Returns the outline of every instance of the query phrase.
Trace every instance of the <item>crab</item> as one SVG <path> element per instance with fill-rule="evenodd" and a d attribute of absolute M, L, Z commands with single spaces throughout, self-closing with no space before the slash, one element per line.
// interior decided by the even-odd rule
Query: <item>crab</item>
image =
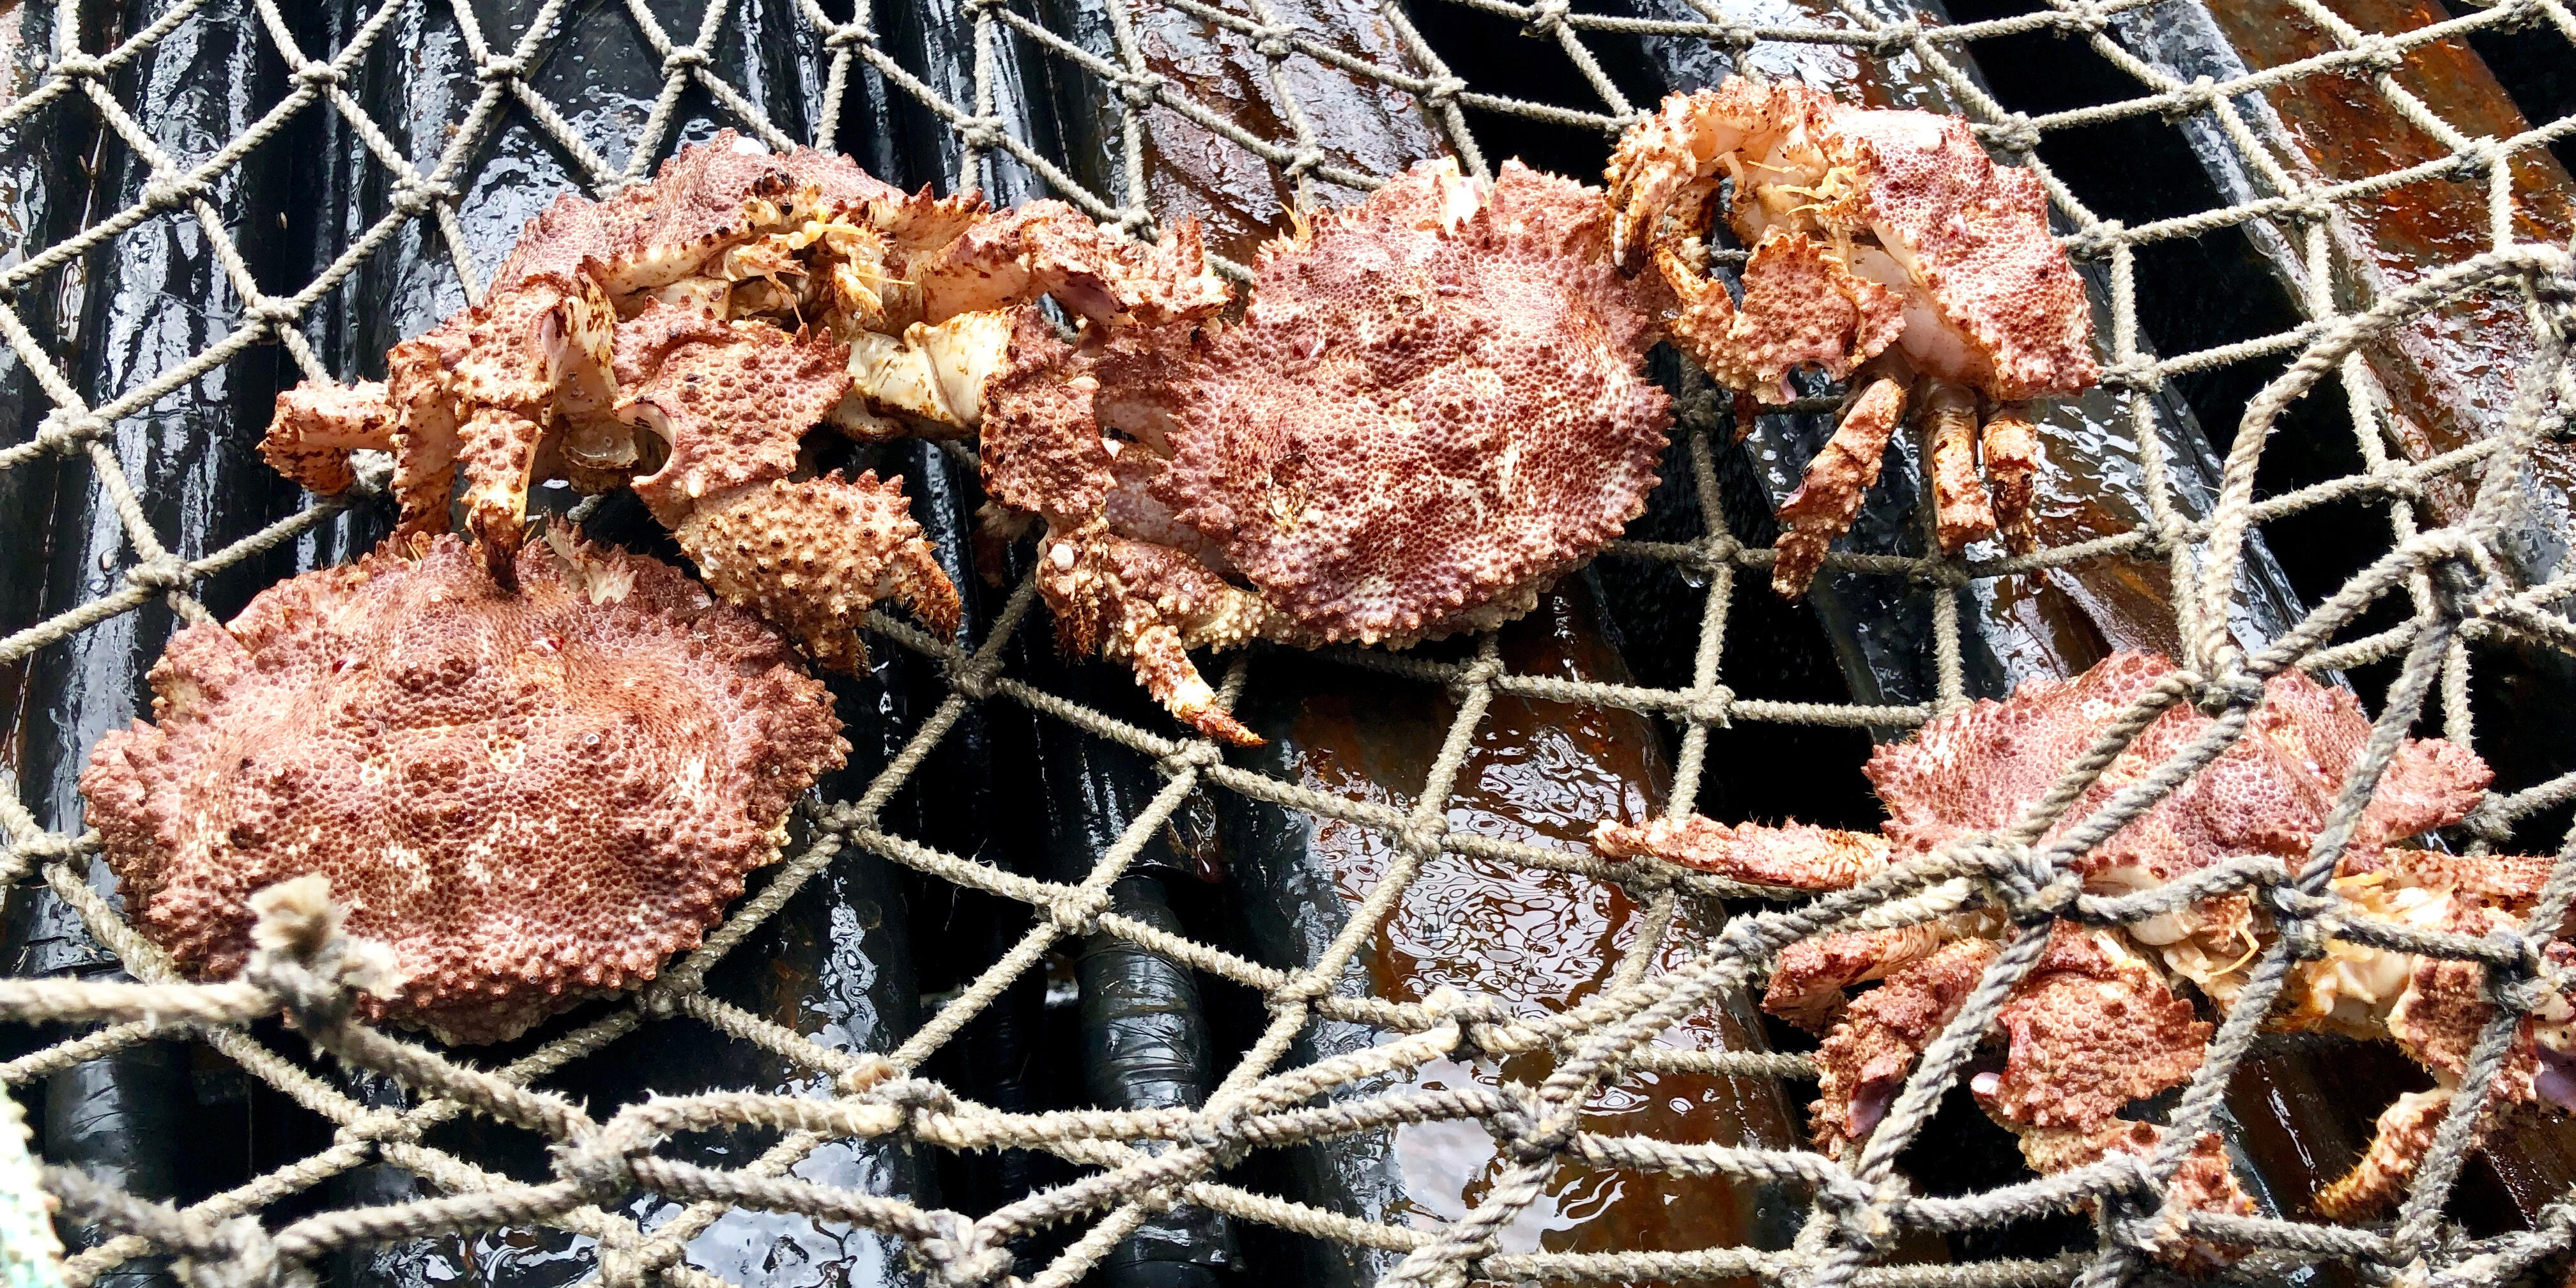
<path fill-rule="evenodd" d="M 656 179 L 596 203 L 567 193 L 530 223 L 479 303 L 389 351 L 386 380 L 347 387 L 311 383 L 282 393 L 261 450 L 278 469 L 320 493 L 351 484 L 353 450 L 393 451 L 400 536 L 447 531 L 452 480 L 461 474 L 464 521 L 496 579 L 513 576 L 531 483 L 556 477 L 592 494 L 630 484 L 726 599 L 758 607 L 828 665 L 853 668 L 862 654 L 853 627 L 876 599 L 894 598 L 943 635 L 955 631 L 959 602 L 892 478 L 813 476 L 798 466 L 801 439 L 820 424 L 861 440 L 971 433 L 980 414 L 978 355 L 997 355 L 1013 306 L 1049 293 L 1075 314 L 1163 322 L 1220 307 L 1225 288 L 1203 270 L 1186 228 L 1149 247 L 1116 241 L 1057 201 L 994 213 L 973 193 L 941 199 L 891 188 L 843 157 L 802 148 L 780 153 L 728 131 L 666 160 Z"/>
<path fill-rule="evenodd" d="M 754 869 L 777 857 L 790 805 L 849 752 L 828 694 L 774 630 L 657 559 L 587 546 L 551 529 L 519 552 L 509 588 L 455 535 L 402 537 L 351 565 L 308 573 L 263 591 L 232 621 L 181 630 L 151 673 L 153 717 L 100 739 L 80 784 L 133 923 L 189 975 L 217 979 L 239 971 L 252 949 L 255 891 L 319 874 L 347 910 L 350 931 L 390 946 L 395 981 L 358 999 L 363 1012 L 459 1042 L 504 1041 L 566 1006 L 650 981 L 668 955 L 696 946 Z"/>
<path fill-rule="evenodd" d="M 1994 166 L 1963 119 L 1917 111 L 1860 109 L 1803 86 L 1733 77 L 1715 89 L 1674 96 L 1624 135 L 1608 167 L 1614 254 L 1623 271 L 1659 277 L 1676 301 L 1669 335 L 1718 382 L 1763 405 L 1794 399 L 1791 374 L 1812 369 L 1854 388 L 1837 428 L 1781 510 L 1772 586 L 1785 597 L 1801 596 L 1878 476 L 1887 443 L 1913 406 L 1922 418 L 1940 547 L 1950 555 L 1991 534 L 2018 555 L 2035 550 L 2032 507 L 2039 450 L 2030 401 L 2079 391 L 2097 382 L 2090 307 L 2083 284 L 2051 235 L 2043 186 L 2028 169 Z M 1742 302 L 1705 273 L 1701 237 L 1710 228 L 1722 181 L 1732 181 L 1727 221 L 1752 252 L 1742 271 Z"/>
<path fill-rule="evenodd" d="M 1033 310 L 1023 309 L 983 398 L 982 457 L 992 530 L 1006 536 L 1042 520 L 1037 579 L 1068 654 L 1126 660 L 1155 699 L 1198 731 L 1243 745 L 1259 740 L 1221 708 L 1187 651 L 1264 639 L 1303 646 L 1343 643 L 1402 645 L 1497 625 L 1531 609 L 1546 586 L 1598 550 L 1643 509 L 1669 425 L 1668 398 L 1642 370 L 1654 319 L 1607 259 L 1607 222 L 1597 190 L 1508 163 L 1488 186 L 1439 161 L 1406 170 L 1355 207 L 1318 212 L 1258 252 L 1250 304 L 1239 322 L 1091 318 L 1070 342 Z"/>
<path fill-rule="evenodd" d="M 2184 992 L 2230 1007 L 2275 931 L 2241 891 L 2110 930 L 2059 922 L 2037 966 L 2002 1010 L 2005 1065 L 1972 1079 L 1972 1092 L 1992 1118 L 2019 1134 L 2026 1158 L 2041 1172 L 2082 1164 L 2110 1150 L 2151 1153 L 2162 1129 L 2118 1115 L 2126 1104 L 2189 1080 L 2211 1032 Z M 2013 824 L 2083 754 L 2108 721 L 2173 670 L 2162 657 L 2122 652 L 2069 680 L 2042 680 L 1927 723 L 1914 741 L 1880 748 L 1864 770 L 1890 815 L 1877 833 L 1791 825 L 1723 824 L 1695 815 L 1637 825 L 1605 820 L 1594 846 L 1615 860 L 1653 856 L 1750 882 L 1808 891 L 1845 889 L 1898 861 Z M 2293 672 L 2271 679 L 2246 736 L 2074 865 L 2088 892 L 2118 896 L 2153 888 L 2236 855 L 2272 855 L 2302 865 L 2371 729 L 2353 696 Z M 2005 922 L 1989 908 L 1902 928 L 1830 933 L 1789 945 L 1775 963 L 1763 1007 L 1824 1034 L 1813 1134 L 1829 1150 L 1868 1136 L 1923 1048 L 1956 1013 L 1994 953 Z M 2391 1106 L 2359 1164 L 2315 1197 L 2319 1212 L 2349 1218 L 2380 1210 L 2401 1194 L 2491 1012 L 2478 966 L 2334 939 L 2323 957 L 2296 964 L 2270 1026 L 2392 1041 L 2438 1083 Z M 2545 858 L 2453 855 L 2397 843 L 2461 821 L 2483 796 L 2491 771 L 2473 753 L 2441 739 L 2406 740 L 2387 765 L 2331 880 L 2334 890 L 2372 916 L 2411 927 L 2484 935 L 2529 911 L 2551 866 Z M 2524 1110 L 2576 1108 L 2576 1008 L 2555 995 L 2522 1021 L 2482 1129 Z M 2178 706 L 2149 726 L 2063 816 L 2067 828 L 2207 731 L 2211 718 Z M 2179 1182 L 2188 1202 L 2216 1211 L 2248 1211 L 2211 1139 L 2201 1142 Z M 2554 963 L 2576 962 L 2576 948 L 2552 937 L 2545 953 Z M 1846 989 L 1873 979 L 1884 983 L 1847 1000 Z"/>

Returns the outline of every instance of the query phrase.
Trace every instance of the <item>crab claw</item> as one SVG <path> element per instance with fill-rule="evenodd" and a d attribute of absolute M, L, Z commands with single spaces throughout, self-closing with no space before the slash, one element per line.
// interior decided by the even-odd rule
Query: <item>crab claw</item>
<path fill-rule="evenodd" d="M 745 606 L 778 625 L 824 666 L 852 674 L 865 666 L 866 652 L 854 629 L 880 598 L 899 602 L 936 635 L 949 639 L 959 627 L 960 597 L 910 513 L 899 476 L 880 481 L 869 471 L 852 480 L 837 474 L 744 488 L 690 511 L 674 528 L 675 537 L 711 589 L 728 601 Z"/>
<path fill-rule="evenodd" d="M 395 414 L 383 383 L 370 381 L 348 387 L 304 384 L 277 394 L 273 419 L 258 447 L 264 460 L 281 473 L 312 492 L 328 495 L 345 490 L 355 482 L 349 455 L 356 450 L 392 451 L 395 438 Z"/>
<path fill-rule="evenodd" d="M 1239 746 L 1260 746 L 1265 741 L 1228 714 L 1187 654 L 1194 647 L 1236 648 L 1264 635 L 1270 613 L 1259 597 L 1233 586 L 1191 557 L 1169 548 L 1111 535 L 1097 520 L 1061 537 L 1051 532 L 1040 544 L 1039 589 L 1055 613 L 1061 650 L 1073 657 L 1104 656 L 1128 661 L 1141 685 L 1174 716 L 1202 733 Z"/>
<path fill-rule="evenodd" d="M 1660 240 L 1661 221 L 1669 214 L 1682 225 L 1681 237 L 1707 229 L 1726 162 L 1771 115 L 1771 105 L 1759 86 L 1742 77 L 1728 80 L 1718 89 L 1668 97 L 1655 115 L 1631 130 L 1622 140 L 1607 170 L 1614 259 L 1624 271 L 1636 272 Z"/>
<path fill-rule="evenodd" d="M 1232 300 L 1230 287 L 1207 268 L 1197 222 L 1181 219 L 1150 246 L 1113 237 L 1062 201 L 1032 201 L 967 229 L 923 274 L 924 320 L 934 323 L 960 314 L 1004 309 L 1046 293 L 1080 316 L 1103 322 L 1124 321 L 1152 324 L 1214 316 Z"/>
<path fill-rule="evenodd" d="M 1813 1135 L 1820 1151 L 1838 1155 L 1845 1145 L 1865 1141 L 1885 1117 L 1919 1054 L 1955 1016 L 2000 950 L 1990 939 L 1957 940 L 1922 960 L 1889 975 L 1885 983 L 1854 1000 L 1818 1050 L 1819 1095 L 1810 1108 Z"/>

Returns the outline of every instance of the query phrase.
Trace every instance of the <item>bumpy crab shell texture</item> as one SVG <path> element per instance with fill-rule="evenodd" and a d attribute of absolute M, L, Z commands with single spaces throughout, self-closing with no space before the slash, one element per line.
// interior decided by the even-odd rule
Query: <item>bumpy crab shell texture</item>
<path fill-rule="evenodd" d="M 1622 262 L 1636 266 L 1665 239 L 1656 224 L 1667 215 L 1688 224 L 1698 219 L 1731 169 L 1738 182 L 1728 221 L 1747 245 L 1810 235 L 1835 250 L 1825 271 L 1800 274 L 1800 280 L 1831 281 L 1871 318 L 1872 284 L 1908 295 L 1903 332 L 1880 326 L 1844 327 L 1852 346 L 1827 358 L 1808 350 L 1793 357 L 1844 370 L 1894 341 L 1926 372 L 1971 385 L 1991 399 L 2010 401 L 2084 388 L 2098 378 L 2091 346 L 2091 313 L 2082 282 L 2054 242 L 2044 187 L 2031 170 L 1994 165 L 1964 119 L 1925 112 L 1854 107 L 1803 85 L 1735 77 L 1710 90 L 1671 97 L 1623 142 L 1609 174 Z M 1812 266 L 1816 248 L 1783 242 L 1763 258 Z M 1708 297 L 1715 324 L 1732 316 L 1723 299 Z M 1763 398 L 1785 399 L 1773 367 Z M 1813 294 L 1830 304 L 1835 290 Z"/>
<path fill-rule="evenodd" d="M 1113 534 L 1174 547 L 1253 588 L 1276 620 L 1269 633 L 1306 642 L 1409 642 L 1525 612 L 1543 585 L 1595 551 L 1642 510 L 1669 424 L 1667 398 L 1642 372 L 1651 321 L 1609 262 L 1598 192 L 1509 163 L 1488 191 L 1441 162 L 1413 167 L 1355 207 L 1327 212 L 1259 253 L 1250 306 L 1239 325 L 1190 328 L 1091 327 L 1070 347 L 1027 324 L 1014 334 L 1011 364 L 990 384 L 983 441 L 988 489 L 1007 505 L 1045 515 L 1059 537 L 1105 517 Z"/>
<path fill-rule="evenodd" d="M 351 933 L 391 945 L 404 981 L 388 998 L 360 998 L 367 1013 L 468 1043 L 505 1039 L 577 1001 L 649 981 L 672 953 L 696 946 L 753 869 L 774 858 L 792 801 L 847 756 L 827 695 L 774 632 L 654 559 L 543 541 L 520 552 L 518 593 L 504 593 L 456 537 L 294 578 L 259 595 L 231 624 L 182 630 L 152 672 L 154 720 L 103 737 L 80 783 L 134 922 L 192 976 L 219 977 L 238 971 L 250 949 L 250 894 L 274 883 L 319 872 L 348 909 Z"/>
<path fill-rule="evenodd" d="M 2189 1078 L 2209 1033 L 2165 977 L 2188 979 L 2218 1007 L 2232 1006 L 2270 929 L 2240 892 L 2103 932 L 2079 956 L 2065 926 L 2001 1015 L 2011 1061 L 1976 1087 L 1988 1112 L 2019 1131 L 2035 1166 L 2085 1162 L 2120 1104 Z M 2014 823 L 2123 710 L 2174 670 L 2165 659 L 2121 653 L 2073 679 L 2027 683 L 2004 702 L 1984 702 L 1928 723 L 1915 740 L 1879 749 L 1866 771 L 1890 815 L 1878 834 L 1687 819 L 1601 826 L 1595 844 L 1610 858 L 1655 855 L 1743 879 L 1807 890 L 1845 889 L 1899 860 Z M 2268 855 L 2303 865 L 2371 731 L 2354 697 L 2293 672 L 2272 678 L 2243 738 L 2074 864 L 2090 890 L 2117 894 L 2155 887 L 2236 855 Z M 2325 1214 L 2362 1217 L 2400 1194 L 2493 1008 L 2478 966 L 2336 938 L 2319 958 L 2296 963 L 2269 1025 L 2391 1040 L 2440 1084 L 2392 1106 L 2362 1163 L 2316 1199 Z M 1842 1012 L 1826 1042 L 1828 1074 L 1816 1112 L 1820 1137 L 1848 1136 L 1874 1122 L 1943 1002 L 1953 1010 L 1962 962 L 1985 959 L 1995 922 L 1959 916 L 1902 930 L 1833 933 L 1793 945 L 1780 956 L 1765 1009 L 1819 1028 Z M 2425 930 L 2484 936 L 2530 910 L 2552 864 L 2529 856 L 2465 856 L 2397 846 L 2400 840 L 2462 821 L 2481 798 L 2491 773 L 2473 754 L 2447 741 L 2406 739 L 2383 771 L 2341 859 L 2333 889 L 2373 919 Z M 2491 1117 L 2534 1104 L 2576 1109 L 2576 1005 L 2551 995 L 2520 1025 L 2496 1084 Z M 2143 731 L 2063 817 L 2066 828 L 2210 731 L 2212 717 L 2178 704 Z M 1890 984 L 1844 1005 L 1840 989 L 1881 977 Z M 2544 950 L 2551 962 L 2576 961 L 2576 947 L 2552 938 Z M 2205 1177 L 2185 1188 L 2216 1198 Z"/>
<path fill-rule="evenodd" d="M 1245 320 L 1216 338 L 1156 494 L 1183 524 L 1212 536 L 1270 603 L 1325 639 L 1408 639 L 1485 602 L 1534 590 L 1617 535 L 1643 509 L 1665 441 L 1669 400 L 1642 372 L 1650 325 L 1609 263 L 1598 195 L 1588 188 L 1507 162 L 1488 193 L 1438 165 L 1414 167 L 1356 207 L 1317 214 L 1302 236 L 1263 247 Z"/>

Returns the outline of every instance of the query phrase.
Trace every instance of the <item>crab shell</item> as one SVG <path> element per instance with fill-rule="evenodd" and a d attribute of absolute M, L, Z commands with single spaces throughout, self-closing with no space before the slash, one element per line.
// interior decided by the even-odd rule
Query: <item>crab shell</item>
<path fill-rule="evenodd" d="M 1030 318 L 1013 335 L 1009 365 L 988 385 L 983 444 L 987 490 L 1005 505 L 1044 516 L 1067 578 L 1082 571 L 1095 604 L 1207 597 L 1206 579 L 1258 597 L 1261 634 L 1301 642 L 1406 643 L 1495 624 L 1529 610 L 1542 588 L 1599 549 L 1643 508 L 1669 424 L 1668 400 L 1642 370 L 1652 322 L 1609 262 L 1598 192 L 1509 163 L 1489 188 L 1443 162 L 1415 166 L 1354 207 L 1324 212 L 1259 253 L 1250 306 L 1236 325 L 1090 326 L 1070 345 Z M 1187 556 L 1166 578 L 1143 559 L 1110 557 L 1108 542 L 1137 540 Z M 1099 616 L 1113 654 L 1134 623 L 1054 594 L 1056 611 Z"/>
<path fill-rule="evenodd" d="M 279 882 L 320 873 L 347 910 L 350 933 L 390 945 L 403 980 L 385 996 L 361 996 L 362 1011 L 465 1043 L 506 1039 L 575 1002 L 649 981 L 671 954 L 696 946 L 753 869 L 775 858 L 790 804 L 848 753 L 827 695 L 773 630 L 652 558 L 545 540 L 521 551 L 516 593 L 504 591 L 454 536 L 295 578 L 264 591 L 231 623 L 182 630 L 151 673 L 155 719 L 102 737 L 80 784 L 133 922 L 188 974 L 211 979 L 236 973 L 251 949 L 251 894 Z"/>
<path fill-rule="evenodd" d="M 1722 179 L 1734 179 L 1729 224 L 1755 255 L 1747 275 L 1747 314 L 1732 314 L 1683 263 L 1663 265 L 1677 290 L 1734 322 L 1731 349 L 1750 356 L 1728 382 L 1773 402 L 1788 398 L 1778 377 L 1804 363 L 1842 374 L 1892 342 L 1922 373 L 1967 385 L 1993 401 L 2009 402 L 2080 390 L 2096 382 L 2091 309 L 2082 283 L 2050 232 L 2046 192 L 2032 170 L 1993 165 L 1965 119 L 1919 111 L 1857 108 L 1803 85 L 1733 77 L 1715 89 L 1674 96 L 1623 141 L 1609 171 L 1619 259 L 1633 269 L 1702 226 Z M 1683 225 L 1678 235 L 1661 229 L 1666 218 Z"/>

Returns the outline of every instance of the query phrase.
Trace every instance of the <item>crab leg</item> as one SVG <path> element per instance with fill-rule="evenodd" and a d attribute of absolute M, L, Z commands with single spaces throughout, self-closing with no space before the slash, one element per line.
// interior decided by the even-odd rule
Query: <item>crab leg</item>
<path fill-rule="evenodd" d="M 674 526 L 674 535 L 713 591 L 778 625 L 825 667 L 853 674 L 864 668 L 867 653 L 854 630 L 874 601 L 895 598 L 942 639 L 955 635 L 961 602 L 909 510 L 899 476 L 882 481 L 869 471 L 852 480 L 832 475 L 747 487 L 695 507 Z"/>
<path fill-rule="evenodd" d="M 1924 431 L 1928 447 L 1929 472 L 1935 505 L 1937 540 L 1944 553 L 1954 555 L 1972 542 L 1996 532 L 1996 515 L 1977 472 L 1977 394 L 1951 381 L 1931 380 L 1923 399 Z"/>
<path fill-rule="evenodd" d="M 2014 555 L 2028 555 L 2037 549 L 2032 510 L 2038 466 L 2038 438 L 2026 403 L 2008 403 L 1997 409 L 1984 425 L 1982 448 L 1984 468 L 1993 503 L 1993 525 L 2006 549 Z"/>
<path fill-rule="evenodd" d="M 1874 930 L 1828 933 L 1795 942 L 1782 949 L 1775 961 L 1761 1005 L 1763 1010 L 1813 1032 L 1821 1032 L 1835 1019 L 1846 1001 L 1843 990 L 1856 984 L 1883 979 L 1932 955 L 1945 945 L 1963 937 L 1964 927 L 1950 917 L 1934 921 Z"/>
<path fill-rule="evenodd" d="M 505 587 L 516 585 L 516 557 L 524 536 L 526 494 L 532 482 L 545 428 L 540 423 L 506 407 L 477 406 L 462 428 L 458 460 L 464 480 L 463 502 L 467 527 L 473 533 L 496 580 Z"/>
<path fill-rule="evenodd" d="M 1040 199 L 969 227 L 935 262 L 922 266 L 923 317 L 932 323 L 961 314 L 1005 309 L 1046 293 L 1077 314 L 1096 320 L 1154 323 L 1213 315 L 1231 299 L 1229 287 L 1205 267 L 1198 225 L 1186 218 L 1165 229 L 1158 243 L 1143 246 L 1113 238 L 1066 203 Z"/>
<path fill-rule="evenodd" d="M 1960 1010 L 2000 948 L 1991 939 L 1957 941 L 1889 976 L 1884 984 L 1854 1000 L 1818 1050 L 1819 1095 L 1810 1108 L 1812 1133 L 1819 1149 L 1832 1156 L 1867 1139 L 1884 1117 L 1918 1056 Z"/>
<path fill-rule="evenodd" d="M 2449 1106 L 2452 1092 L 2446 1088 L 2401 1094 L 2378 1118 L 2375 1134 L 2363 1158 L 2346 1175 L 2318 1193 L 2313 1204 L 2320 1214 L 2334 1220 L 2358 1220 L 2379 1212 L 2402 1197 Z M 2485 1135 L 2490 1122 L 2479 1123 L 2469 1147 L 2475 1148 Z M 2493 1120 L 2493 1110 L 2482 1117 Z"/>
<path fill-rule="evenodd" d="M 1592 840 L 1597 852 L 1610 859 L 1654 857 L 1719 874 L 1740 881 L 1810 891 L 1846 889 L 1887 866 L 1893 848 L 1880 834 L 1824 828 L 1795 823 L 1776 827 L 1749 823 L 1732 827 L 1693 813 L 1681 819 L 1658 818 L 1640 826 L 1605 820 L 1597 826 Z"/>
<path fill-rule="evenodd" d="M 1876 484 L 1889 438 L 1902 420 L 1907 400 L 1903 384 L 1883 374 L 1874 378 L 1850 405 L 1835 432 L 1808 467 L 1798 490 L 1781 506 L 1772 583 L 1776 593 L 1792 600 L 1805 594 L 1831 541 L 1847 530 L 1865 493 Z"/>
<path fill-rule="evenodd" d="M 261 455 L 273 468 L 312 492 L 329 495 L 347 489 L 355 480 L 348 460 L 351 452 L 364 449 L 391 451 L 395 437 L 395 416 L 383 383 L 368 381 L 350 387 L 304 384 L 277 394 L 273 419 L 260 445 Z"/>

